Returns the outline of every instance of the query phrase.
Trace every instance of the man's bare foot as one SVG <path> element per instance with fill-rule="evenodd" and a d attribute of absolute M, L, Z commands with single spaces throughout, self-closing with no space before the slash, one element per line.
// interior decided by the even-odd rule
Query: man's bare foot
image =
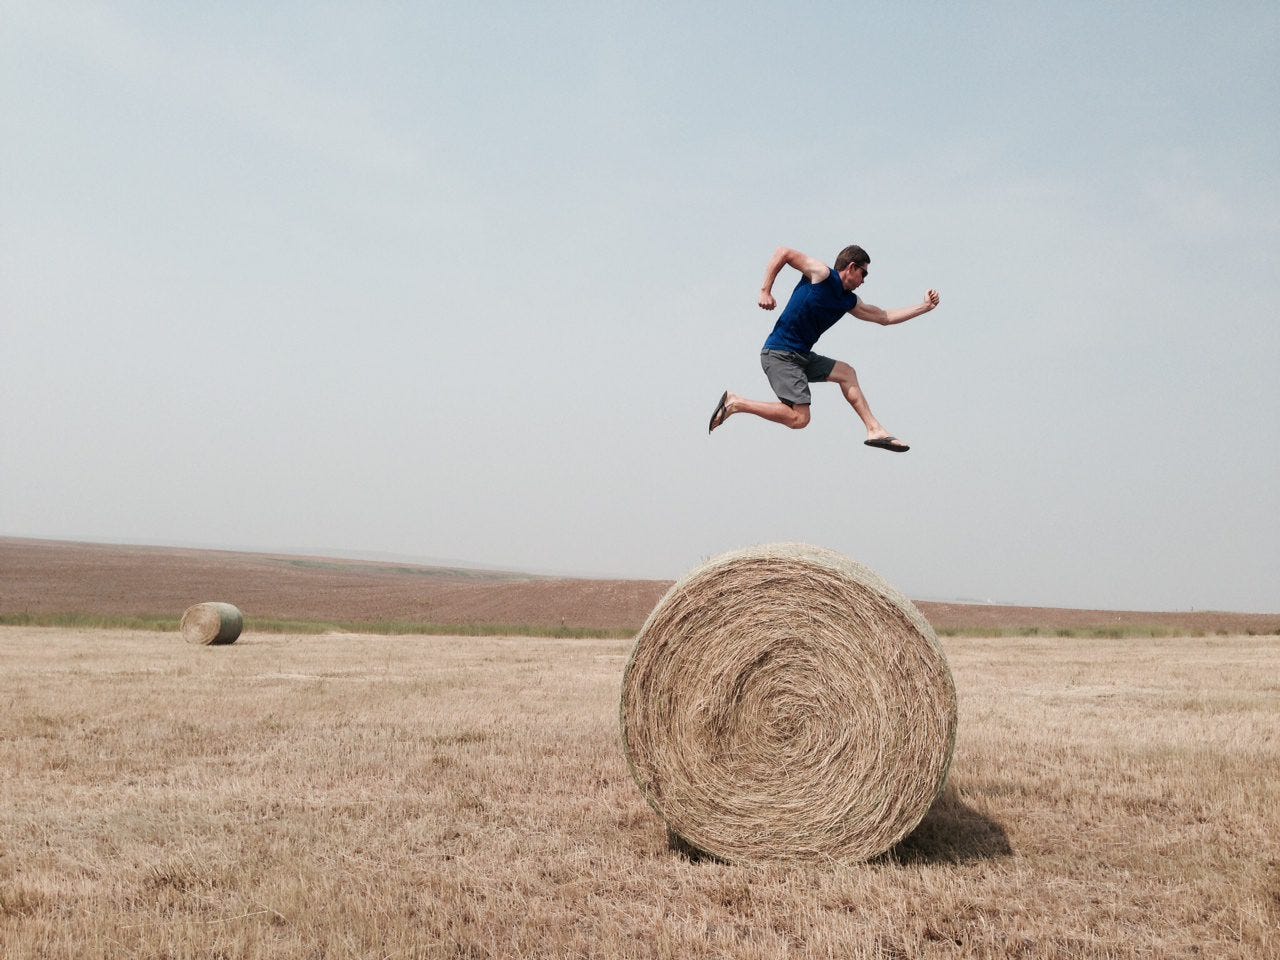
<path fill-rule="evenodd" d="M 879 435 L 869 435 L 868 439 L 864 441 L 865 445 L 876 447 L 896 452 L 906 452 L 911 448 L 907 444 L 897 438 L 886 433 Z"/>

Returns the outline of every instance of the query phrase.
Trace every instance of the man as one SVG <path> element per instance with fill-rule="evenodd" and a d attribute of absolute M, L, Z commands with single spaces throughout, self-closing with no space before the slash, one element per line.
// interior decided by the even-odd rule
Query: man
<path fill-rule="evenodd" d="M 819 337 L 847 313 L 859 319 L 883 325 L 899 324 L 935 309 L 941 300 L 937 291 L 930 289 L 920 305 L 889 311 L 864 302 L 854 292 L 867 280 L 870 257 L 860 246 L 852 245 L 839 252 L 833 269 L 799 251 L 780 246 L 769 262 L 758 302 L 761 309 L 772 310 L 777 306 L 771 288 L 783 266 L 790 265 L 803 274 L 762 349 L 761 365 L 779 402 L 751 401 L 725 390 L 709 422 L 709 433 L 721 425 L 732 414 L 744 412 L 800 430 L 810 422 L 810 382 L 836 382 L 867 429 L 866 445 L 896 452 L 906 452 L 910 446 L 888 433 L 873 415 L 851 365 L 811 352 Z"/>

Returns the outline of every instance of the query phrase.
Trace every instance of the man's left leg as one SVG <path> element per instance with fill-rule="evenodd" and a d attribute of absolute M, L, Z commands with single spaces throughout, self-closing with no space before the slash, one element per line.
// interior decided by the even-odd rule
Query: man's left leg
<path fill-rule="evenodd" d="M 842 361 L 837 361 L 826 379 L 838 384 L 843 394 L 863 422 L 868 432 L 867 440 L 884 440 L 892 435 L 882 426 L 871 411 L 869 404 L 858 382 L 855 370 L 848 364 Z"/>

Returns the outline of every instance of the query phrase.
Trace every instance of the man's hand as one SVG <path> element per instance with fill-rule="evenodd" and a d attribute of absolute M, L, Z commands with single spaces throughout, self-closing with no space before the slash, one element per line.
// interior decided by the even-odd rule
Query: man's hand
<path fill-rule="evenodd" d="M 940 304 L 940 294 L 933 288 L 926 292 L 924 299 L 916 306 L 889 311 L 861 300 L 848 312 L 858 319 L 887 326 L 904 322 L 932 311 Z"/>
<path fill-rule="evenodd" d="M 766 268 L 758 304 L 762 309 L 773 310 L 776 306 L 776 302 L 771 292 L 772 287 L 783 266 L 790 265 L 804 274 L 811 283 L 822 283 L 830 274 L 830 269 L 823 263 L 795 250 L 785 247 L 777 247 Z"/>

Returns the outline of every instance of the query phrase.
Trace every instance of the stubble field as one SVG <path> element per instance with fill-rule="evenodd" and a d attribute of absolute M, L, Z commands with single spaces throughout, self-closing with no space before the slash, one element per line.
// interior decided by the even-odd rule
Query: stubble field
<path fill-rule="evenodd" d="M 960 695 L 960 729 L 948 791 L 918 830 L 888 856 L 870 864 L 812 869 L 694 862 L 668 846 L 665 831 L 630 779 L 617 737 L 617 699 L 629 641 L 247 634 L 232 648 L 197 648 L 163 633 L 4 626 L 0 631 L 0 956 L 69 958 L 804 957 L 1264 958 L 1280 956 L 1280 652 L 1274 637 L 1118 639 L 944 638 Z"/>

